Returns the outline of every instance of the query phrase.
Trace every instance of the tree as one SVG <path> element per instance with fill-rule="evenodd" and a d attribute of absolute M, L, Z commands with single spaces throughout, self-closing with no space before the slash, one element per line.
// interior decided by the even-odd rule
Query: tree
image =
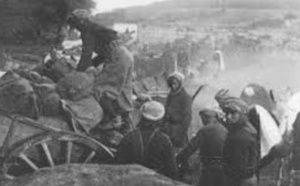
<path fill-rule="evenodd" d="M 74 10 L 79 8 L 84 9 L 90 9 L 95 7 L 95 2 L 92 0 L 8 0 L 0 0 L 0 26 L 3 30 L 0 30 L 0 35 L 4 38 L 6 42 L 11 41 L 22 40 L 22 42 L 28 41 L 33 42 L 41 42 L 52 45 L 56 43 L 63 26 L 65 26 L 68 15 Z"/>

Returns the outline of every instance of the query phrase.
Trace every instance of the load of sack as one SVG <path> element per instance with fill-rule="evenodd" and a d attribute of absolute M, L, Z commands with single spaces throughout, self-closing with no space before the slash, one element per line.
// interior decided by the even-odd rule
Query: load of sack
<path fill-rule="evenodd" d="M 15 114 L 30 118 L 36 120 L 48 118 L 58 118 L 72 124 L 71 128 L 74 130 L 80 130 L 87 133 L 101 121 L 103 117 L 103 111 L 100 105 L 93 97 L 94 75 L 93 73 L 77 72 L 75 69 L 75 65 L 66 59 L 63 58 L 55 60 L 49 60 L 48 62 L 40 64 L 29 70 L 20 69 L 16 69 L 8 71 L 0 78 L 0 112 L 12 115 Z"/>

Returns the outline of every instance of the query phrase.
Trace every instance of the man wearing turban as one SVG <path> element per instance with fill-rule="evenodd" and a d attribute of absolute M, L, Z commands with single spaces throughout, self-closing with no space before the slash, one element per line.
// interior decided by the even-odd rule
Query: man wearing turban
<path fill-rule="evenodd" d="M 164 121 L 165 126 L 164 130 L 169 136 L 175 148 L 182 148 L 188 140 L 188 136 L 187 134 L 190 124 L 192 117 L 192 98 L 187 92 L 183 86 L 184 75 L 178 72 L 175 72 L 169 76 L 167 81 L 169 86 L 171 90 L 167 98 L 166 103 L 166 113 Z"/>
<path fill-rule="evenodd" d="M 223 94 L 216 95 L 216 99 L 218 102 L 220 107 L 226 115 L 226 125 L 229 131 L 224 147 L 225 173 L 227 177 L 228 186 L 257 186 L 257 179 L 255 174 L 257 170 L 258 166 L 258 153 L 259 143 L 257 140 L 257 132 L 248 120 L 247 113 L 248 115 L 248 105 L 243 101 L 239 98 L 229 96 L 227 92 L 225 95 L 223 91 Z"/>
<path fill-rule="evenodd" d="M 165 113 L 165 109 L 163 105 L 156 101 L 149 101 L 144 104 L 141 108 L 142 116 L 141 120 L 137 126 L 137 128 L 124 137 L 121 142 L 118 149 L 116 157 L 119 163 L 124 164 L 133 164 L 135 163 L 140 164 L 168 177 L 175 179 L 177 175 L 177 167 L 175 161 L 175 157 L 173 151 L 173 146 L 168 136 L 161 132 L 159 126 L 163 117 Z"/>

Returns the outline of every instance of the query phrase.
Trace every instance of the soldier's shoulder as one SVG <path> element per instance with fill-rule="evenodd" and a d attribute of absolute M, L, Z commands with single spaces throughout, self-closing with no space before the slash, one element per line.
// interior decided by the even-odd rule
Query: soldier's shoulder
<path fill-rule="evenodd" d="M 183 92 L 190 97 L 192 97 L 187 91 L 184 87 L 183 89 Z"/>
<path fill-rule="evenodd" d="M 124 46 L 120 46 L 116 48 L 113 53 L 118 56 L 122 56 L 123 57 L 128 59 L 124 61 L 132 62 L 134 61 L 134 57 L 132 53 Z"/>
<path fill-rule="evenodd" d="M 218 123 L 214 123 L 203 126 L 199 131 L 199 132 L 201 131 L 205 131 L 203 132 L 208 131 L 216 131 L 224 133 L 226 133 L 227 135 L 228 131 L 224 125 L 222 125 L 219 121 Z"/>
<path fill-rule="evenodd" d="M 116 53 L 120 53 L 126 55 L 124 54 L 128 55 L 132 55 L 130 51 L 124 46 L 121 45 L 121 46 L 116 47 L 115 50 Z"/>
<path fill-rule="evenodd" d="M 243 128 L 243 129 L 238 132 L 237 137 L 240 140 L 245 140 L 247 141 L 251 139 L 255 138 L 255 137 L 257 133 L 255 129 L 253 128 L 255 127 L 247 126 Z"/>
<path fill-rule="evenodd" d="M 189 100 L 187 101 L 192 102 L 192 96 L 187 92 L 185 88 L 183 88 L 183 90 L 181 92 L 181 97 L 184 97 L 186 101 L 187 100 Z"/>

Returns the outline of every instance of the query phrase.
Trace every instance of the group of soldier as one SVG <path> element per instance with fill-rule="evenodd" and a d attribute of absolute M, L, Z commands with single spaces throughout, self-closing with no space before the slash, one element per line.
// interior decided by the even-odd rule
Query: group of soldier
<path fill-rule="evenodd" d="M 133 59 L 128 50 L 117 42 L 117 33 L 110 29 L 98 25 L 88 20 L 90 18 L 82 12 L 78 11 L 73 13 L 69 20 L 69 24 L 80 31 L 83 44 L 82 55 L 76 70 L 95 74 L 94 96 L 103 108 L 105 116 L 110 117 L 98 127 L 111 128 L 122 126 L 125 135 L 118 147 L 116 157 L 119 164 L 130 164 L 137 163 L 154 170 L 173 179 L 182 181 L 182 169 L 188 166 L 188 159 L 195 151 L 199 150 L 202 167 L 201 177 L 199 185 L 204 186 L 253 186 L 258 184 L 257 174 L 259 154 L 258 150 L 257 132 L 249 121 L 247 116 L 248 108 L 245 102 L 238 98 L 229 96 L 226 92 L 220 91 L 214 96 L 225 117 L 221 117 L 220 111 L 209 108 L 200 110 L 199 114 L 204 125 L 189 142 L 188 137 L 188 131 L 192 118 L 192 106 L 193 100 L 184 87 L 184 76 L 178 72 L 174 72 L 166 79 L 170 90 L 165 105 L 153 100 L 145 102 L 140 109 L 142 117 L 136 127 L 123 120 L 130 120 L 129 114 L 132 110 L 132 87 Z M 93 51 L 97 56 L 92 58 Z"/>
<path fill-rule="evenodd" d="M 158 102 L 154 101 L 147 102 L 141 107 L 142 118 L 135 130 L 124 137 L 118 149 L 117 158 L 120 164 L 127 163 L 125 164 L 137 163 L 150 168 L 173 179 L 182 180 L 182 175 L 188 164 L 188 158 L 198 150 L 200 151 L 199 155 L 202 165 L 201 179 L 198 185 L 209 186 L 232 186 L 257 185 L 258 180 L 257 178 L 259 154 L 259 143 L 257 139 L 257 132 L 253 126 L 248 120 L 248 105 L 239 98 L 228 96 L 221 91 L 215 97 L 225 116 L 223 119 L 220 112 L 214 109 L 204 109 L 200 110 L 199 114 L 204 125 L 190 141 L 188 141 L 188 130 L 192 117 L 192 98 L 185 90 L 183 86 L 183 76 L 177 72 L 169 76 L 168 81 L 171 90 L 168 96 L 165 106 Z"/>

